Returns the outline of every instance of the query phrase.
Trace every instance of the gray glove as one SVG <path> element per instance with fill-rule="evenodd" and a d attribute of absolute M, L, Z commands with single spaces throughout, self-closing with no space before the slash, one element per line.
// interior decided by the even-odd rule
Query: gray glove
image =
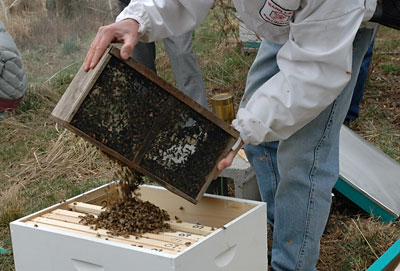
<path fill-rule="evenodd" d="M 21 55 L 13 39 L 6 30 L 5 26 L 0 19 L 0 98 L 13 100 L 21 98 L 25 94 L 26 88 L 26 75 L 24 71 L 24 67 L 22 62 Z"/>

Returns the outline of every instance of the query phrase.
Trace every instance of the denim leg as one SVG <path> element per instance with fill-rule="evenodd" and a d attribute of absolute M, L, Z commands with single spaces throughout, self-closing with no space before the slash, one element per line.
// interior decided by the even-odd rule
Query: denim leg
<path fill-rule="evenodd" d="M 274 202 L 277 186 L 279 182 L 279 175 L 277 166 L 276 151 L 278 146 L 278 142 L 265 142 L 257 146 L 249 145 L 245 145 L 244 148 L 246 155 L 252 167 L 255 172 L 262 201 L 267 202 L 267 221 L 273 228 L 274 220 Z M 276 61 L 276 55 L 282 45 L 277 44 L 262 40 L 257 56 L 249 71 L 246 84 L 246 89 L 240 105 L 240 107 L 245 107 L 250 98 L 259 87 L 279 71 Z"/>
<path fill-rule="evenodd" d="M 274 221 L 275 197 L 277 188 L 279 181 L 279 175 L 277 167 L 277 152 L 278 142 L 276 141 L 274 142 L 265 142 L 257 146 L 251 145 L 245 145 L 244 148 L 247 157 L 252 167 L 256 174 L 257 181 L 261 198 L 262 201 L 267 203 L 267 222 L 273 229 Z"/>
<path fill-rule="evenodd" d="M 362 59 L 370 43 L 373 32 L 369 29 L 361 29 L 354 42 L 352 71 L 354 76 L 338 98 L 316 118 L 289 138 L 277 144 L 276 142 L 264 143 L 257 146 L 245 146 L 246 154 L 256 174 L 262 198 L 268 205 L 268 222 L 273 224 L 274 230 L 272 256 L 272 270 L 314 270 L 319 254 L 319 244 L 329 213 L 331 201 L 331 191 L 337 180 L 339 169 L 338 157 L 340 128 L 348 109 Z M 275 56 L 279 49 L 279 45 L 267 46 L 267 42 L 262 42 L 258 55 L 250 70 L 244 99 L 240 105 L 243 106 L 262 83 L 267 80 L 277 72 Z"/>
<path fill-rule="evenodd" d="M 180 36 L 168 38 L 163 40 L 166 52 L 169 58 L 176 81 L 178 89 L 179 89 L 198 103 L 207 109 L 209 108 L 200 67 L 193 51 L 192 38 L 192 30 Z"/>
<path fill-rule="evenodd" d="M 240 104 L 240 108 L 245 107 L 247 103 L 256 90 L 273 76 L 280 71 L 277 65 L 276 56 L 282 45 L 274 43 L 264 40 L 262 40 L 256 58 L 253 63 L 250 69 L 247 77 L 245 93 L 244 94 Z"/>
<path fill-rule="evenodd" d="M 319 116 L 286 140 L 281 141 L 277 151 L 278 165 L 280 176 L 280 180 L 275 197 L 274 230 L 272 256 L 272 270 L 314 270 L 319 256 L 320 240 L 324 231 L 329 214 L 331 202 L 331 193 L 339 174 L 339 143 L 340 129 L 347 112 L 362 60 L 370 44 L 373 34 L 373 29 L 363 29 L 359 30 L 353 44 L 353 60 L 352 71 L 354 76 L 336 100 L 322 112 Z"/>
<path fill-rule="evenodd" d="M 373 38 L 369 47 L 362 61 L 357 81 L 354 89 L 353 94 L 350 105 L 349 110 L 346 116 L 346 119 L 351 120 L 356 120 L 359 116 L 359 107 L 363 97 L 365 89 L 366 83 L 368 77 L 370 65 L 372 58 L 373 54 L 374 38 Z M 375 37 L 376 28 L 374 34 Z"/>

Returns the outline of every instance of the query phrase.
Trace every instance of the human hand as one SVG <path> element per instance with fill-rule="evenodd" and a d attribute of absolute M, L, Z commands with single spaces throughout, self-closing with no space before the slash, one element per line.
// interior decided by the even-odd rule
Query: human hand
<path fill-rule="evenodd" d="M 84 62 L 84 71 L 86 72 L 95 67 L 100 59 L 104 53 L 106 49 L 111 42 L 123 42 L 120 53 L 123 59 L 128 59 L 138 41 L 139 41 L 140 35 L 138 31 L 139 27 L 139 23 L 135 20 L 131 19 L 127 19 L 109 25 L 100 27 L 95 38 L 91 44 L 91 45 Z"/>
<path fill-rule="evenodd" d="M 216 173 L 214 177 L 214 180 L 218 178 L 218 177 L 224 169 L 232 165 L 233 160 L 241 148 L 244 143 L 241 139 L 238 145 L 239 146 L 234 146 L 234 149 L 230 151 L 226 157 L 217 163 L 217 167 L 218 171 Z M 237 145 L 237 144 L 238 143 L 234 144 Z"/>

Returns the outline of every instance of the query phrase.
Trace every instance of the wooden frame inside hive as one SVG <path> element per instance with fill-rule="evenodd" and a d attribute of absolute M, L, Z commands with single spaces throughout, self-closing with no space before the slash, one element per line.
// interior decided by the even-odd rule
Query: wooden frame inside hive
<path fill-rule="evenodd" d="M 138 237 L 132 235 L 126 236 L 116 236 L 104 229 L 96 229 L 90 225 L 84 225 L 80 223 L 81 218 L 88 214 L 97 216 L 105 209 L 102 207 L 107 205 L 118 197 L 118 192 L 117 183 L 111 183 L 91 192 L 55 206 L 21 221 L 37 228 L 47 228 L 102 239 L 107 241 L 120 243 L 174 255 L 178 254 L 189 248 L 202 240 L 210 234 L 224 228 L 224 225 L 230 222 L 253 208 L 254 205 L 241 202 L 231 202 L 228 204 L 223 200 L 216 198 L 209 198 L 198 205 L 193 205 L 188 202 L 173 200 L 173 197 L 165 195 L 165 190 L 152 186 L 141 186 L 140 191 L 142 200 L 148 200 L 154 203 L 161 208 L 165 208 L 173 219 L 167 222 L 171 227 L 170 231 L 156 233 L 146 233 Z M 210 215 L 210 208 L 213 208 L 214 213 Z"/>
<path fill-rule="evenodd" d="M 202 225 L 172 220 L 167 222 L 171 227 L 171 231 L 155 233 L 147 233 L 143 234 L 139 237 L 131 235 L 127 236 L 117 236 L 113 235 L 108 231 L 104 229 L 95 229 L 93 226 L 80 224 L 81 218 L 88 214 L 96 216 L 102 212 L 103 208 L 102 206 L 79 202 L 75 202 L 68 205 L 68 210 L 60 208 L 34 218 L 26 223 L 34 225 L 34 227 L 45 227 L 54 229 L 103 239 L 109 241 L 126 244 L 134 246 L 153 250 L 170 254 L 176 254 L 183 251 L 186 248 L 199 241 L 209 234 L 213 232 L 215 228 Z"/>
<path fill-rule="evenodd" d="M 111 46 L 102 57 L 96 68 L 86 73 L 81 68 L 51 114 L 53 118 L 75 133 L 81 136 L 123 163 L 156 181 L 168 189 L 193 203 L 197 203 L 206 190 L 217 170 L 216 163 L 226 155 L 239 137 L 238 132 L 174 87 L 133 59 L 125 61 L 121 59 L 119 49 Z"/>

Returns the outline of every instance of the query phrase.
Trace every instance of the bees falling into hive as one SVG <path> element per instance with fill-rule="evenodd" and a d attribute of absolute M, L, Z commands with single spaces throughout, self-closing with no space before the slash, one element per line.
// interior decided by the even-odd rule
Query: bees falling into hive
<path fill-rule="evenodd" d="M 166 221 L 170 221 L 170 216 L 166 211 L 161 209 L 148 201 L 143 201 L 139 198 L 140 194 L 138 190 L 139 185 L 143 184 L 143 175 L 128 167 L 114 160 L 112 160 L 120 166 L 114 176 L 120 180 L 118 184 L 119 198 L 105 207 L 103 211 L 97 217 L 89 214 L 81 217 L 80 224 L 89 225 L 96 230 L 100 228 L 108 230 L 108 234 L 115 236 L 122 236 L 127 238 L 131 235 L 139 236 L 145 233 L 150 232 L 157 233 L 169 230 L 170 226 Z"/>

